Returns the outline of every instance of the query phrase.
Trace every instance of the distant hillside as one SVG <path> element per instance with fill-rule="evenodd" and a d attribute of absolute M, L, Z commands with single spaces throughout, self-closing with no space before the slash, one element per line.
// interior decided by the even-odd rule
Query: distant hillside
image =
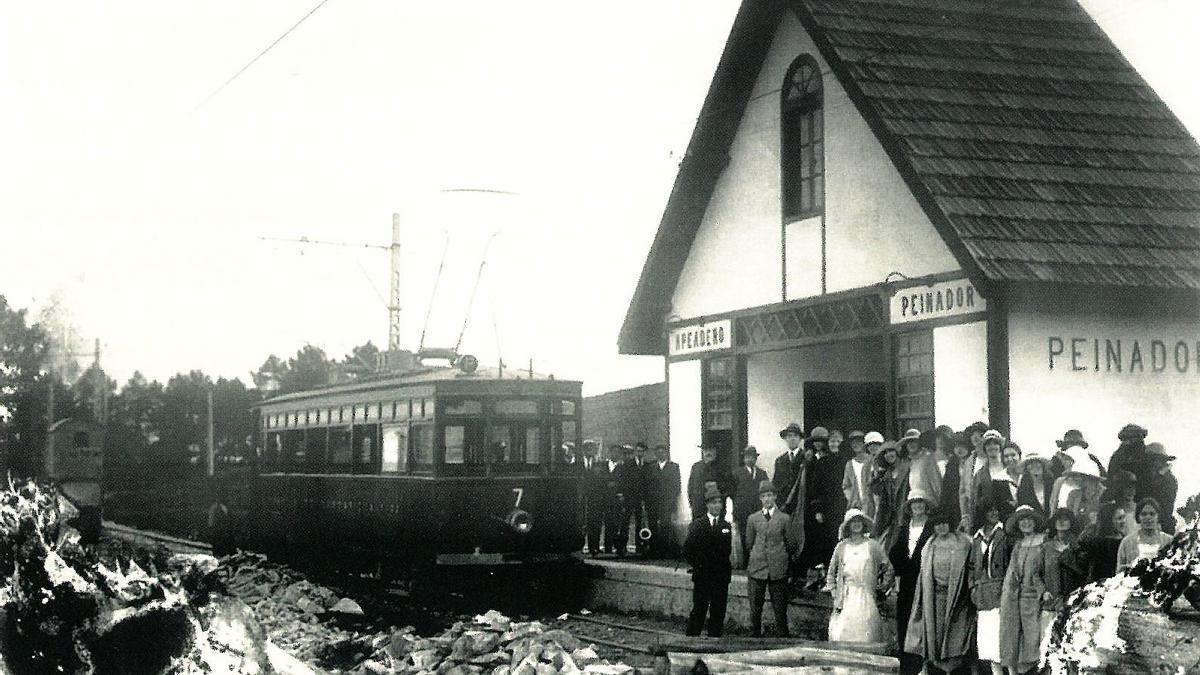
<path fill-rule="evenodd" d="M 606 445 L 613 443 L 635 443 L 643 440 L 652 448 L 656 443 L 667 443 L 667 384 L 663 382 L 610 392 L 584 398 L 583 438 L 601 440 Z"/>

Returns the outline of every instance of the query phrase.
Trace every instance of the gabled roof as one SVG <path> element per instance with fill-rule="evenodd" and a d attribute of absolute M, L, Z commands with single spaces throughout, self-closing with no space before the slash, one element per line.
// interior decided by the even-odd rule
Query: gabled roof
<path fill-rule="evenodd" d="M 1072 0 L 794 0 L 790 5 L 960 264 L 976 282 L 1032 282 L 1200 290 L 1200 146 L 1078 3 Z M 622 353 L 660 354 L 663 349 L 661 325 L 719 171 L 686 156 L 618 339 Z M 775 3 L 744 0 L 689 147 L 705 148 L 710 156 L 729 146 L 779 18 Z M 729 118 L 709 119 L 725 102 Z M 740 97 L 741 106 L 727 106 L 730 97 Z"/>

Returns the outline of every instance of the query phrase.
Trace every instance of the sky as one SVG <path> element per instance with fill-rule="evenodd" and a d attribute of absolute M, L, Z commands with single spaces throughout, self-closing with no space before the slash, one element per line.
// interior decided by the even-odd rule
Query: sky
<path fill-rule="evenodd" d="M 393 212 L 402 218 L 402 346 L 453 347 L 463 329 L 462 351 L 481 358 L 584 381 L 585 395 L 662 380 L 661 358 L 618 356 L 616 337 L 737 7 L 733 0 L 619 0 L 603 3 L 553 1 L 428 3 L 405 0 L 330 0 L 228 86 L 220 86 L 314 6 L 316 0 L 94 1 L 0 2 L 0 294 L 35 313 L 54 299 L 67 309 L 83 344 L 100 339 L 104 370 L 121 382 L 136 370 L 159 380 L 190 369 L 244 380 L 271 353 L 287 357 L 309 342 L 339 358 L 359 343 L 387 343 L 388 253 L 377 249 L 293 244 L 275 238 L 388 244 Z M 1200 90 L 1193 75 L 1200 4 L 1191 0 L 1083 0 L 1085 6 L 1195 135 L 1200 131 Z"/>

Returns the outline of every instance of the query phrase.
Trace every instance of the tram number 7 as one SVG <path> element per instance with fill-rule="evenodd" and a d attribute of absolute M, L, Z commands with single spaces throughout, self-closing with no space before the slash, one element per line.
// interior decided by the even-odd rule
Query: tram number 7
<path fill-rule="evenodd" d="M 517 487 L 512 489 L 512 491 L 516 496 L 515 501 L 514 508 L 520 508 L 520 506 L 524 491 L 522 487 Z"/>

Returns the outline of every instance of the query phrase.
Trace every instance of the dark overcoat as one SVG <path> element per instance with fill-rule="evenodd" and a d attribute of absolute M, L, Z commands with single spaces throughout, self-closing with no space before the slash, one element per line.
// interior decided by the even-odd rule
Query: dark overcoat
<path fill-rule="evenodd" d="M 904 651 L 922 656 L 924 660 L 938 664 L 968 657 L 975 644 L 976 611 L 968 596 L 968 560 L 971 543 L 965 534 L 953 531 L 944 538 L 934 538 L 926 542 L 922 554 L 920 578 L 916 589 L 904 647 Z M 933 571 L 933 558 L 934 542 L 950 544 L 953 575 L 950 580 L 944 614 L 939 617 L 934 614 L 935 585 Z"/>

